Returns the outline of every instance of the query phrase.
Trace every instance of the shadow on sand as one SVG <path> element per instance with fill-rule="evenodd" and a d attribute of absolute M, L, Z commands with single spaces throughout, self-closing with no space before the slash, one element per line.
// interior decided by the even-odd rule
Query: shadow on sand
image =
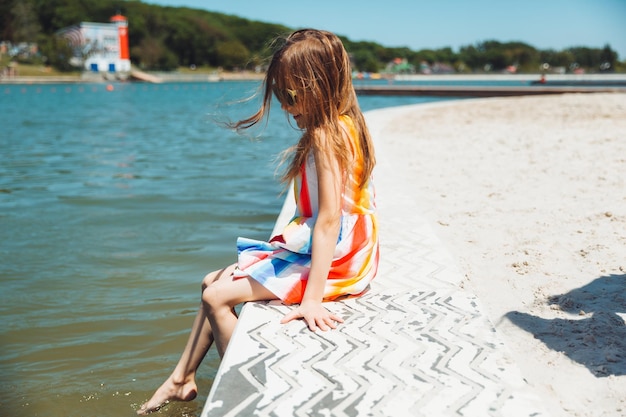
<path fill-rule="evenodd" d="M 547 303 L 567 313 L 577 314 L 581 318 L 561 319 L 546 319 L 515 311 L 507 313 L 506 317 L 514 324 L 532 334 L 550 348 L 563 353 L 573 360 L 587 367 L 591 373 L 598 377 L 626 375 L 626 323 L 618 313 L 626 314 L 626 275 L 608 275 L 596 279 L 587 285 L 564 294 L 550 297 Z"/>

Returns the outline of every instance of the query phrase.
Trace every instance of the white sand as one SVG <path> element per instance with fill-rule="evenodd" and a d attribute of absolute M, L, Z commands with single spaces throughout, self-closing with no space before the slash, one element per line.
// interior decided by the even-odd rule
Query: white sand
<path fill-rule="evenodd" d="M 531 387 L 537 390 L 552 416 L 626 416 L 626 94 L 569 94 L 553 96 L 467 100 L 380 110 L 367 114 L 373 132 L 382 132 L 376 139 L 380 158 L 391 158 L 406 181 L 406 192 L 414 194 L 416 214 L 427 218 L 459 264 L 467 279 L 463 284 L 480 298 L 483 310 L 491 319 Z"/>

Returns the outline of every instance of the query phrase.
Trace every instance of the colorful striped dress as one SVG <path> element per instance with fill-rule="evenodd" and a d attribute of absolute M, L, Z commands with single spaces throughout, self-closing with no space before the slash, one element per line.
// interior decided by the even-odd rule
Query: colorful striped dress
<path fill-rule="evenodd" d="M 272 237 L 269 242 L 254 240 L 240 237 L 237 241 L 238 255 L 238 267 L 234 277 L 251 276 L 287 304 L 302 302 L 311 262 L 312 234 L 318 211 L 318 196 L 317 177 L 314 158 L 310 154 L 294 182 L 296 205 L 296 214 L 279 235 Z M 352 120 L 347 116 L 341 116 L 341 122 L 347 127 L 356 162 L 350 166 L 342 197 L 341 225 L 339 235 L 325 288 L 324 299 L 329 300 L 344 295 L 355 295 L 364 292 L 377 272 L 379 255 L 378 232 L 374 196 L 374 189 L 371 179 L 362 189 L 358 185 L 358 179 L 363 166 L 363 156 L 356 145 L 357 133 Z"/>

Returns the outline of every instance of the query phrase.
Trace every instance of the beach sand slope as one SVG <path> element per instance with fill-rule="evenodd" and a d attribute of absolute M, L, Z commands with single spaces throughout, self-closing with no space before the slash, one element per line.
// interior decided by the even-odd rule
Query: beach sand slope
<path fill-rule="evenodd" d="M 405 191 L 414 195 L 416 215 L 426 217 L 457 261 L 466 278 L 462 285 L 475 292 L 531 387 L 536 390 L 552 416 L 626 416 L 626 94 L 616 94 L 580 94 L 453 101 L 373 111 L 366 115 L 377 145 L 379 158 L 389 159 L 406 185 Z"/>

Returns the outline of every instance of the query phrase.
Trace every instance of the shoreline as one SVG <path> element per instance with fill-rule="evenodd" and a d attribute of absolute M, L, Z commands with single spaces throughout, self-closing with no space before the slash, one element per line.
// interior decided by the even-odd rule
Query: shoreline
<path fill-rule="evenodd" d="M 108 79 L 98 74 L 94 74 L 85 73 L 78 75 L 69 75 L 49 76 L 45 75 L 37 76 L 15 76 L 7 78 L 0 78 L 0 84 L 79 84 L 81 83 L 88 84 L 97 83 L 95 84 L 128 82 L 145 83 L 145 81 L 128 79 L 123 80 L 119 79 Z M 253 72 L 229 73 L 221 73 L 217 74 L 203 73 L 198 74 L 190 73 L 165 73 L 156 72 L 145 74 L 161 79 L 161 82 L 211 82 L 234 81 L 253 81 L 262 80 L 265 75 Z"/>
<path fill-rule="evenodd" d="M 465 277 L 462 286 L 474 292 L 517 363 L 524 377 L 541 398 L 552 417 L 596 417 L 621 414 L 626 408 L 626 314 L 624 310 L 626 287 L 626 183 L 626 146 L 620 133 L 626 131 L 626 94 L 610 93 L 464 100 L 423 104 L 368 112 L 367 119 L 378 146 L 380 162 L 392 163 L 399 177 L 411 182 L 402 186 L 412 197 L 416 212 L 426 217 L 457 262 Z"/>
<path fill-rule="evenodd" d="M 503 81 L 525 83 L 540 80 L 541 72 L 532 74 L 449 74 L 427 75 L 420 74 L 402 75 L 397 75 L 388 82 L 444 81 L 448 82 Z M 160 78 L 164 82 L 211 82 L 234 81 L 259 81 L 263 80 L 265 73 L 245 72 L 234 72 L 206 73 L 197 74 L 191 73 L 170 73 L 152 72 L 146 74 Z M 0 84 L 52 84 L 75 83 L 101 83 L 124 82 L 144 82 L 136 80 L 108 80 L 101 76 L 91 76 L 87 74 L 80 75 L 38 76 L 19 76 L 0 78 Z M 574 82 L 587 81 L 626 81 L 626 73 L 612 73 L 608 74 L 546 74 L 547 81 L 570 81 Z M 355 86 L 369 84 L 372 80 L 362 79 L 354 79 Z"/>

